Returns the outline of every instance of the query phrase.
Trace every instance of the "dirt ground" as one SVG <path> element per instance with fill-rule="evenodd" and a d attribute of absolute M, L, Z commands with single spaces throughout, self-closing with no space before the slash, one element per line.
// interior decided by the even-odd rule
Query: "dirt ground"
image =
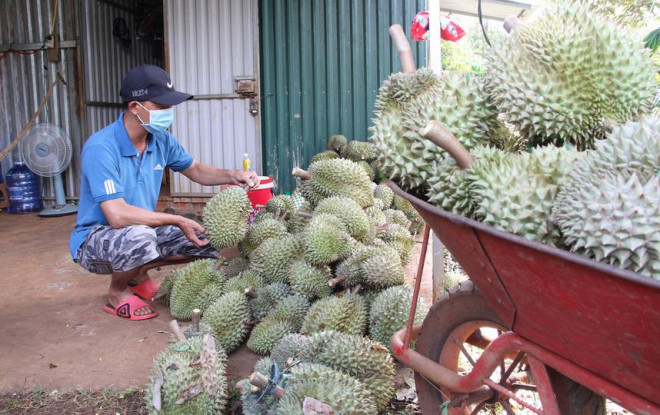
<path fill-rule="evenodd" d="M 90 274 L 71 261 L 68 249 L 68 238 L 75 222 L 75 215 L 56 218 L 41 218 L 35 214 L 11 215 L 2 211 L 0 215 L 0 279 L 2 286 L 0 295 L 0 394 L 19 393 L 39 388 L 47 391 L 119 389 L 142 386 L 146 383 L 152 360 L 163 348 L 170 337 L 168 323 L 172 318 L 168 308 L 158 304 L 154 305 L 160 314 L 157 318 L 139 322 L 126 321 L 103 312 L 102 307 L 106 300 L 109 276 Z M 243 346 L 229 356 L 228 377 L 235 380 L 247 377 L 258 357 Z M 422 296 L 431 301 L 430 248 L 423 283 Z M 412 279 L 415 274 L 420 243 L 418 242 L 414 259 L 407 269 L 408 278 Z M 158 282 L 170 271 L 171 267 L 152 271 L 151 276 Z"/>

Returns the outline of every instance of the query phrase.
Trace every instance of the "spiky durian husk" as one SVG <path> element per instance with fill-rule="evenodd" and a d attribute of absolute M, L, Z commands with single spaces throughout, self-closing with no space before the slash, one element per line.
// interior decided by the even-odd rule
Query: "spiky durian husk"
<path fill-rule="evenodd" d="M 272 318 L 267 318 L 255 326 L 251 333 L 247 343 L 248 348 L 258 354 L 263 355 L 268 354 L 274 345 L 286 335 L 296 331 L 295 325 L 290 321 L 283 320 Z"/>
<path fill-rule="evenodd" d="M 273 413 L 277 415 L 303 415 L 303 403 L 306 398 L 310 397 L 331 407 L 338 413 L 363 414 L 373 414 L 377 413 L 375 401 L 371 391 L 357 379 L 346 373 L 318 364 L 302 364 L 293 368 L 287 378 L 286 393 Z"/>
<path fill-rule="evenodd" d="M 321 298 L 329 296 L 331 292 L 328 282 L 332 275 L 330 268 L 326 266 L 316 267 L 306 263 L 305 261 L 300 260 L 293 263 L 289 271 L 289 279 L 292 291 L 312 299 Z"/>
<path fill-rule="evenodd" d="M 499 162 L 481 164 L 468 170 L 470 191 L 478 206 L 474 214 L 477 219 L 496 228 L 547 244 L 553 245 L 558 242 L 559 234 L 557 228 L 552 224 L 551 217 L 552 205 L 562 179 L 585 153 L 549 146 L 535 149 L 532 153 L 523 153 L 510 156 Z"/>
<path fill-rule="evenodd" d="M 388 185 L 384 183 L 381 183 L 375 188 L 374 193 L 374 198 L 381 200 L 383 202 L 383 206 L 379 208 L 382 210 L 389 209 L 392 205 L 394 197 L 394 193 Z"/>
<path fill-rule="evenodd" d="M 411 261 L 415 242 L 410 232 L 405 227 L 395 224 L 389 224 L 388 229 L 382 232 L 378 236 L 378 238 L 385 242 L 399 252 L 402 265 L 406 265 Z"/>
<path fill-rule="evenodd" d="M 394 362 L 387 348 L 381 344 L 359 335 L 350 335 L 330 330 L 326 330 L 310 336 L 300 353 L 303 361 L 322 364 L 356 377 L 361 382 L 372 392 L 378 410 L 384 409 L 394 392 L 394 381 L 395 367 Z"/>
<path fill-rule="evenodd" d="M 317 161 L 309 166 L 309 172 L 313 177 L 309 180 L 301 182 L 301 192 L 304 198 L 310 201 L 314 206 L 324 198 L 335 196 L 345 196 L 354 200 L 362 207 L 366 207 L 373 204 L 373 196 L 371 188 L 371 181 L 366 172 L 359 165 L 349 160 L 339 159 Z"/>
<path fill-rule="evenodd" d="M 376 157 L 374 146 L 372 143 L 363 141 L 351 140 L 346 146 L 342 154 L 343 157 L 356 162 L 369 162 L 375 159 Z"/>
<path fill-rule="evenodd" d="M 368 177 L 371 182 L 375 179 L 375 171 L 373 167 L 368 163 L 365 161 L 359 161 L 361 162 L 356 162 L 358 166 L 364 170 Z"/>
<path fill-rule="evenodd" d="M 242 293 L 248 288 L 258 289 L 264 286 L 265 284 L 263 277 L 250 269 L 246 269 L 236 276 L 227 280 L 225 287 L 226 292 L 237 292 Z"/>
<path fill-rule="evenodd" d="M 259 209 L 254 217 L 253 224 L 259 223 L 263 220 L 268 219 L 275 219 L 275 216 L 273 212 L 270 212 L 265 209 Z"/>
<path fill-rule="evenodd" d="M 274 309 L 281 300 L 289 296 L 291 292 L 290 285 L 283 283 L 273 283 L 256 290 L 257 297 L 250 300 L 250 305 L 254 319 L 259 320 L 263 318 Z"/>
<path fill-rule="evenodd" d="M 531 21 L 519 28 L 492 49 L 493 53 L 487 55 L 486 87 L 509 123 L 513 124 L 532 145 L 551 143 L 560 144 L 569 142 L 581 149 L 593 147 L 594 140 L 604 136 L 604 126 L 610 122 L 620 122 L 636 117 L 650 110 L 654 91 L 653 64 L 641 41 L 630 38 L 620 27 L 589 11 L 583 4 L 575 3 L 549 5 Z"/>
<path fill-rule="evenodd" d="M 270 409 L 275 407 L 277 404 L 277 399 L 271 395 L 266 395 L 260 390 L 253 393 L 251 384 L 245 384 L 241 390 L 241 407 L 243 415 L 267 415 Z"/>
<path fill-rule="evenodd" d="M 327 150 L 320 153 L 318 153 L 311 158 L 310 163 L 311 164 L 317 161 L 322 160 L 333 159 L 341 157 L 338 153 L 332 150 Z"/>
<path fill-rule="evenodd" d="M 322 200 L 314 210 L 314 214 L 320 214 L 325 213 L 333 215 L 339 218 L 344 224 L 348 233 L 354 238 L 359 240 L 365 237 L 371 227 L 366 213 L 355 201 L 349 198 L 341 196 L 336 196 Z"/>
<path fill-rule="evenodd" d="M 291 235 L 287 236 L 267 239 L 249 255 L 252 269 L 263 277 L 267 283 L 280 282 L 287 282 L 289 269 L 292 263 L 300 256 L 301 250 L 301 241 L 297 236 Z"/>
<path fill-rule="evenodd" d="M 363 285 L 369 288 L 380 289 L 386 288 L 391 286 L 403 284 L 405 277 L 405 272 L 401 264 L 399 254 L 391 248 L 383 247 L 364 246 L 354 250 L 350 257 L 337 268 L 337 275 L 343 275 L 347 277 L 344 286 L 351 287 L 359 285 Z"/>
<path fill-rule="evenodd" d="M 383 210 L 375 206 L 372 206 L 365 209 L 366 214 L 371 226 L 381 226 L 387 224 L 387 218 Z"/>
<path fill-rule="evenodd" d="M 230 353 L 243 342 L 245 336 L 249 330 L 245 323 L 251 321 L 251 312 L 250 305 L 244 294 L 235 292 L 230 292 L 217 299 L 207 308 L 201 320 L 212 328 L 217 342 L 224 348 L 227 353 Z"/>
<path fill-rule="evenodd" d="M 409 222 L 408 226 L 406 226 L 410 232 L 414 235 L 420 232 L 423 228 L 425 224 L 424 220 L 417 210 L 413 207 L 412 203 L 400 196 L 395 195 L 393 202 L 395 207 L 399 210 L 404 213 Z"/>
<path fill-rule="evenodd" d="M 345 147 L 347 144 L 347 140 L 345 136 L 343 135 L 331 135 L 328 140 L 327 145 L 327 150 L 329 150 L 334 151 L 338 153 L 342 151 Z"/>
<path fill-rule="evenodd" d="M 271 350 L 271 359 L 277 363 L 281 369 L 287 366 L 290 359 L 294 361 L 300 360 L 304 355 L 307 343 L 309 342 L 310 337 L 294 333 L 285 335 L 282 339 L 275 344 Z"/>
<path fill-rule="evenodd" d="M 386 222 L 389 224 L 396 224 L 400 226 L 407 227 L 409 221 L 405 214 L 401 211 L 396 209 L 387 209 L 383 211 L 386 217 Z"/>
<path fill-rule="evenodd" d="M 225 373 L 226 361 L 226 354 L 223 349 L 217 347 L 211 335 L 193 337 L 184 341 L 168 345 L 155 359 L 145 391 L 146 404 L 150 414 L 170 414 L 185 415 L 222 413 L 227 401 L 227 382 Z M 155 394 L 160 396 L 161 409 L 157 410 L 154 405 Z M 161 376 L 163 381 L 159 387 L 157 379 Z"/>
<path fill-rule="evenodd" d="M 239 187 L 230 185 L 227 189 L 216 195 L 206 204 L 203 215 L 204 217 L 203 223 L 210 243 L 214 248 L 219 249 L 226 248 L 237 244 L 246 236 L 248 226 L 247 223 L 248 217 L 252 207 L 245 191 Z"/>
<path fill-rule="evenodd" d="M 431 176 L 431 168 L 443 151 L 430 141 L 417 134 L 431 119 L 444 123 L 468 149 L 485 142 L 497 134 L 502 127 L 497 120 L 497 110 L 485 93 L 480 80 L 474 79 L 468 80 L 464 75 L 448 74 L 438 78 L 430 70 L 420 69 L 413 74 L 393 75 L 382 85 L 377 98 L 374 123 L 369 140 L 375 144 L 380 169 L 391 178 L 396 179 L 406 189 L 424 187 Z M 402 83 L 399 78 L 405 78 L 418 92 L 415 96 L 401 100 L 393 101 L 392 90 L 397 90 Z"/>
<path fill-rule="evenodd" d="M 169 307 L 170 303 L 170 295 L 175 282 L 180 277 L 181 273 L 179 269 L 175 269 L 168 273 L 163 280 L 160 285 L 158 291 L 154 297 L 160 303 Z"/>
<path fill-rule="evenodd" d="M 411 287 L 401 286 L 394 286 L 383 291 L 377 295 L 370 307 L 369 336 L 374 340 L 384 344 L 389 344 L 392 335 L 397 331 L 406 326 L 411 308 L 413 293 Z M 413 324 L 417 325 L 421 324 L 426 315 L 428 308 L 423 299 L 419 297 Z"/>
<path fill-rule="evenodd" d="M 284 236 L 287 234 L 287 227 L 285 223 L 281 221 L 273 219 L 265 219 L 252 225 L 247 232 L 246 239 L 250 245 L 256 248 L 269 238 L 276 238 Z"/>
<path fill-rule="evenodd" d="M 427 194 L 429 202 L 447 211 L 467 217 L 473 217 L 477 206 L 473 195 L 469 192 L 470 180 L 474 177 L 467 173 L 469 169 L 473 169 L 478 170 L 482 164 L 498 163 L 505 158 L 507 153 L 494 148 L 482 146 L 478 146 L 472 150 L 473 162 L 467 170 L 459 170 L 458 166 L 453 158 L 447 155 L 438 161 L 434 168 L 434 173 L 429 182 L 429 188 Z"/>
<path fill-rule="evenodd" d="M 349 254 L 351 245 L 351 239 L 342 220 L 333 215 L 325 213 L 318 213 L 313 217 L 303 233 L 301 235 L 303 250 L 303 257 L 308 264 L 315 265 L 327 265 L 343 258 Z"/>
<path fill-rule="evenodd" d="M 199 309 L 203 311 L 216 299 L 224 293 L 224 288 L 225 276 L 224 272 L 215 268 L 216 260 L 212 259 L 204 259 L 192 262 L 183 268 L 179 270 L 179 276 L 174 283 L 170 295 L 170 306 L 172 315 L 178 319 L 185 320 L 190 320 L 192 317 L 192 309 Z"/>
<path fill-rule="evenodd" d="M 350 334 L 357 334 L 361 335 L 365 332 L 367 320 L 366 309 L 363 301 L 359 295 L 352 294 L 348 294 L 340 297 L 331 296 L 319 300 L 311 306 L 302 324 L 301 333 L 306 334 L 315 333 L 324 330 L 335 330 L 339 332 Z"/>
<path fill-rule="evenodd" d="M 238 275 L 248 267 L 249 263 L 247 259 L 239 255 L 238 257 L 231 259 L 224 268 L 224 271 L 227 278 L 232 278 Z"/>
<path fill-rule="evenodd" d="M 286 213 L 288 219 L 289 218 L 296 214 L 295 213 L 295 206 L 291 197 L 287 195 L 276 195 L 266 203 L 265 211 L 275 214 L 279 213 L 280 216 Z"/>
<path fill-rule="evenodd" d="M 279 301 L 274 310 L 269 313 L 266 317 L 266 319 L 271 319 L 289 321 L 294 325 L 295 331 L 299 330 L 304 318 L 306 315 L 310 307 L 310 303 L 307 297 L 298 294 L 294 294 Z"/>

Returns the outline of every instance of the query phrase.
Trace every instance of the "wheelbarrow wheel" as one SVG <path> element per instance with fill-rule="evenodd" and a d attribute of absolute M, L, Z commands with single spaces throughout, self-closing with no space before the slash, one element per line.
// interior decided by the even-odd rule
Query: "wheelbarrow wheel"
<path fill-rule="evenodd" d="M 419 353 L 458 373 L 464 371 L 464 366 L 470 366 L 468 349 L 478 352 L 486 347 L 492 339 L 497 333 L 509 330 L 469 279 L 453 287 L 435 303 L 422 324 L 416 348 Z M 433 385 L 416 372 L 415 379 L 420 405 L 424 414 L 436 414 L 445 401 L 457 402 L 464 398 L 471 401 L 462 407 L 448 407 L 448 413 L 452 415 L 471 413 L 489 403 L 500 401 L 502 405 L 508 405 L 506 399 L 487 390 L 482 391 L 481 398 L 487 401 L 479 400 L 480 393 L 460 396 L 440 386 Z M 582 415 L 605 415 L 604 399 L 591 391 L 557 372 L 547 367 L 561 414 Z M 521 354 L 517 357 L 515 353 L 503 362 L 501 374 L 508 373 L 510 381 L 506 384 L 523 389 L 533 389 L 533 385 L 524 384 L 529 380 L 528 372 L 520 369 L 527 359 Z M 509 371 L 507 365 L 514 366 Z"/>

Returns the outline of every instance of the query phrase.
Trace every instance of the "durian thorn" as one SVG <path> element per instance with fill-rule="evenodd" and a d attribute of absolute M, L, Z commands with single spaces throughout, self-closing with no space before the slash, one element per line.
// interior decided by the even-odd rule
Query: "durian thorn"
<path fill-rule="evenodd" d="M 268 378 L 262 374 L 258 372 L 254 372 L 250 375 L 249 379 L 249 383 L 262 389 L 267 387 L 271 384 Z M 286 391 L 282 387 L 275 385 L 272 395 L 278 399 L 284 396 Z"/>
<path fill-rule="evenodd" d="M 199 309 L 193 309 L 192 312 L 192 325 L 195 332 L 199 332 L 199 327 L 201 315 L 201 310 Z"/>
<path fill-rule="evenodd" d="M 437 121 L 430 121 L 426 126 L 419 131 L 419 134 L 430 140 L 437 145 L 449 153 L 454 159 L 461 170 L 464 170 L 468 168 L 474 160 L 470 154 L 449 130 L 445 125 Z"/>
<path fill-rule="evenodd" d="M 338 275 L 337 277 L 333 278 L 328 281 L 328 285 L 331 287 L 335 287 L 338 284 L 346 280 L 348 276 L 344 275 Z"/>
<path fill-rule="evenodd" d="M 234 385 L 234 389 L 237 390 L 242 390 L 243 387 L 249 384 L 249 380 L 247 379 L 241 379 Z"/>
<path fill-rule="evenodd" d="M 396 49 L 397 49 L 402 66 L 402 72 L 407 73 L 413 73 L 416 71 L 416 67 L 412 53 L 412 50 L 401 25 L 399 24 L 394 24 L 389 27 L 389 32 Z"/>
<path fill-rule="evenodd" d="M 244 294 L 248 297 L 253 299 L 258 297 L 258 295 L 254 289 L 255 288 L 249 287 L 244 290 Z"/>
<path fill-rule="evenodd" d="M 185 341 L 186 337 L 185 336 L 181 330 L 177 320 L 171 320 L 169 324 L 170 329 L 177 340 L 181 341 Z"/>
<path fill-rule="evenodd" d="M 292 170 L 292 175 L 296 177 L 298 177 L 302 179 L 308 180 L 312 177 L 310 173 L 295 166 Z"/>
<path fill-rule="evenodd" d="M 298 211 L 297 214 L 299 216 L 307 218 L 311 218 L 314 216 L 311 213 L 302 211 Z"/>
<path fill-rule="evenodd" d="M 518 18 L 517 16 L 512 15 L 505 19 L 503 23 L 503 27 L 506 31 L 508 33 L 512 33 L 510 32 L 518 29 L 518 28 L 522 26 L 522 24 Z"/>

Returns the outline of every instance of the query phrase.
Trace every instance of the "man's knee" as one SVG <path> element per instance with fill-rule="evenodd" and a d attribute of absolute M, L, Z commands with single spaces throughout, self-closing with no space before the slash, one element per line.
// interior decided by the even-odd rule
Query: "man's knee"
<path fill-rule="evenodd" d="M 98 273 L 125 272 L 137 268 L 159 257 L 156 232 L 153 228 L 142 225 L 135 225 L 118 229 L 108 228 L 92 235 L 86 243 L 80 264 L 89 271 Z"/>

